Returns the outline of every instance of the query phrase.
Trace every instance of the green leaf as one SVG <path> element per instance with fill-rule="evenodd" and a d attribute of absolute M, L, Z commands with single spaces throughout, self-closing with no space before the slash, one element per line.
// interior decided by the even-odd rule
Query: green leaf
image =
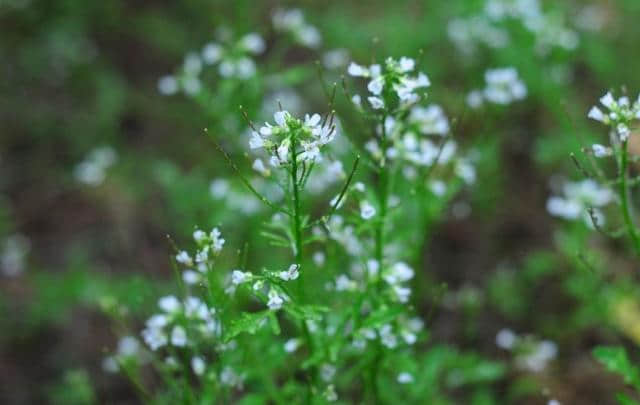
<path fill-rule="evenodd" d="M 275 313 L 271 311 L 269 311 L 269 317 L 270 325 L 272 330 L 275 335 L 280 335 L 281 331 L 277 317 Z"/>
<path fill-rule="evenodd" d="M 601 346 L 593 349 L 593 354 L 605 367 L 608 371 L 621 375 L 624 379 L 625 383 L 629 384 L 640 390 L 640 369 L 632 364 L 631 363 L 624 348 L 619 346 Z"/>
<path fill-rule="evenodd" d="M 634 400 L 626 395 L 626 394 L 619 393 L 617 394 L 616 395 L 616 400 L 622 405 L 640 405 L 640 402 Z"/>
<path fill-rule="evenodd" d="M 228 341 L 243 333 L 255 334 L 266 322 L 266 318 L 270 316 L 271 311 L 266 310 L 261 312 L 251 313 L 242 313 L 239 319 L 233 320 L 228 330 L 224 337 L 224 341 Z"/>
<path fill-rule="evenodd" d="M 322 318 L 322 313 L 325 313 L 329 311 L 329 308 L 327 307 L 315 305 L 290 305 L 285 308 L 288 313 L 295 318 L 299 320 L 307 320 L 320 321 Z"/>
<path fill-rule="evenodd" d="M 373 312 L 367 317 L 363 323 L 362 327 L 378 327 L 390 322 L 396 318 L 399 314 L 403 312 L 403 308 L 399 307 L 383 307 Z"/>

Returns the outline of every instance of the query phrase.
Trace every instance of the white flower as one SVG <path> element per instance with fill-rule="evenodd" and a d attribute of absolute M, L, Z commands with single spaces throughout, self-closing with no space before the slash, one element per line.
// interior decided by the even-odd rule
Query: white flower
<path fill-rule="evenodd" d="M 319 251 L 318 251 L 314 253 L 312 257 L 313 260 L 315 265 L 319 267 L 324 265 L 326 258 L 325 254 L 323 252 Z"/>
<path fill-rule="evenodd" d="M 135 337 L 131 336 L 124 336 L 119 340 L 118 345 L 117 353 L 122 356 L 131 357 L 137 355 L 139 351 L 140 347 L 140 343 Z"/>
<path fill-rule="evenodd" d="M 187 75 L 194 76 L 198 75 L 202 69 L 202 62 L 198 54 L 193 52 L 186 55 L 183 66 L 183 70 Z"/>
<path fill-rule="evenodd" d="M 166 95 L 172 95 L 177 93 L 179 89 L 179 85 L 177 80 L 174 76 L 170 75 L 165 75 L 159 79 L 157 84 L 158 90 L 161 94 Z"/>
<path fill-rule="evenodd" d="M 414 277 L 414 271 L 404 262 L 398 262 L 393 265 L 391 269 L 384 277 L 385 281 L 390 284 L 394 285 L 399 283 L 408 281 Z"/>
<path fill-rule="evenodd" d="M 188 285 L 192 285 L 197 284 L 200 280 L 200 274 L 192 270 L 187 270 L 183 272 L 182 277 L 184 283 Z"/>
<path fill-rule="evenodd" d="M 202 376 L 206 370 L 206 365 L 205 361 L 202 357 L 198 356 L 194 356 L 191 360 L 191 366 L 194 373 L 198 376 Z"/>
<path fill-rule="evenodd" d="M 384 108 L 384 101 L 381 99 L 377 97 L 370 96 L 369 98 L 368 96 L 368 100 L 371 105 L 373 109 L 380 109 Z"/>
<path fill-rule="evenodd" d="M 252 168 L 261 174 L 265 176 L 268 176 L 270 172 L 266 167 L 261 159 L 255 159 L 252 165 Z"/>
<path fill-rule="evenodd" d="M 474 90 L 470 92 L 469 92 L 466 98 L 466 101 L 467 105 L 473 109 L 476 109 L 482 106 L 484 102 L 484 99 L 483 92 L 479 90 Z"/>
<path fill-rule="evenodd" d="M 623 142 L 627 140 L 630 134 L 630 130 L 628 126 L 624 123 L 620 123 L 616 128 L 617 131 L 621 141 L 623 141 Z"/>
<path fill-rule="evenodd" d="M 4 241 L 0 254 L 0 270 L 5 276 L 14 277 L 23 272 L 27 255 L 30 249 L 30 243 L 28 239 L 22 235 L 18 234 L 14 234 L 7 237 Z"/>
<path fill-rule="evenodd" d="M 355 77 L 369 77 L 370 73 L 368 69 L 360 65 L 353 62 L 351 62 L 348 67 L 348 74 Z"/>
<path fill-rule="evenodd" d="M 527 94 L 527 89 L 525 85 L 519 78 L 516 69 L 511 67 L 505 68 L 488 70 L 485 74 L 485 78 L 487 85 L 484 91 L 484 97 L 489 101 L 498 104 L 508 104 L 513 101 L 523 99 Z"/>
<path fill-rule="evenodd" d="M 414 382 L 414 378 L 410 373 L 404 372 L 400 372 L 402 373 L 398 374 L 397 379 L 398 383 L 403 384 L 408 384 Z"/>
<path fill-rule="evenodd" d="M 221 238 L 221 233 L 218 228 L 214 227 L 210 233 L 209 237 L 212 241 L 212 246 L 214 253 L 219 253 L 222 249 L 225 242 L 226 242 L 225 239 Z"/>
<path fill-rule="evenodd" d="M 447 188 L 446 184 L 442 181 L 438 180 L 435 180 L 431 182 L 430 181 L 429 186 L 430 190 L 437 196 L 442 196 L 446 193 L 447 189 Z"/>
<path fill-rule="evenodd" d="M 158 302 L 158 306 L 165 312 L 170 313 L 176 312 L 181 309 L 181 304 L 179 300 L 173 295 L 168 295 L 170 296 L 165 296 L 160 298 Z"/>
<path fill-rule="evenodd" d="M 399 68 L 400 72 L 405 73 L 409 72 L 414 70 L 415 65 L 415 61 L 413 59 L 405 57 L 401 57 L 399 61 Z"/>
<path fill-rule="evenodd" d="M 230 188 L 229 183 L 226 179 L 215 179 L 211 181 L 209 189 L 211 196 L 215 199 L 219 200 L 225 198 Z"/>
<path fill-rule="evenodd" d="M 215 43 L 209 43 L 205 45 L 202 51 L 202 58 L 204 62 L 211 65 L 217 63 L 220 59 L 222 55 L 222 48 L 219 44 Z"/>
<path fill-rule="evenodd" d="M 283 297 L 279 295 L 277 291 L 273 289 L 270 289 L 268 295 L 268 299 L 267 306 L 272 310 L 277 310 L 281 309 L 284 302 L 284 298 Z"/>
<path fill-rule="evenodd" d="M 379 333 L 382 344 L 386 347 L 392 349 L 398 346 L 397 336 L 393 333 L 391 325 L 386 324 L 379 327 Z"/>
<path fill-rule="evenodd" d="M 240 41 L 240 45 L 249 52 L 254 54 L 258 54 L 263 53 L 266 47 L 263 38 L 259 34 L 255 33 L 250 33 L 242 37 Z"/>
<path fill-rule="evenodd" d="M 383 77 L 380 76 L 370 81 L 367 87 L 370 92 L 376 96 L 378 96 L 382 93 L 384 80 L 383 82 Z"/>
<path fill-rule="evenodd" d="M 416 125 L 422 134 L 429 135 L 446 135 L 449 131 L 450 128 L 448 119 L 445 114 L 443 109 L 438 105 L 433 104 L 426 107 L 416 106 L 411 109 L 408 120 L 411 125 Z"/>
<path fill-rule="evenodd" d="M 92 186 L 97 186 L 103 183 L 106 177 L 106 172 L 117 160 L 117 154 L 115 150 L 108 146 L 104 146 L 93 149 L 86 158 L 77 165 L 74 169 L 74 177 L 80 182 Z"/>
<path fill-rule="evenodd" d="M 311 48 L 316 48 L 321 44 L 322 40 L 320 33 L 317 28 L 309 25 L 305 25 L 298 33 L 298 38 L 301 44 Z"/>
<path fill-rule="evenodd" d="M 354 290 L 357 286 L 355 282 L 356 281 L 351 280 L 347 275 L 343 274 L 340 275 L 336 277 L 335 287 L 336 291 L 350 291 Z"/>
<path fill-rule="evenodd" d="M 596 121 L 605 122 L 607 118 L 604 114 L 598 107 L 594 106 L 593 106 L 589 112 L 588 114 L 588 118 L 596 120 Z"/>
<path fill-rule="evenodd" d="M 349 55 L 348 51 L 344 49 L 333 49 L 335 50 L 330 50 L 326 52 L 323 56 L 323 62 L 325 66 L 329 69 L 336 69 L 342 67 L 347 64 Z"/>
<path fill-rule="evenodd" d="M 189 254 L 185 251 L 180 251 L 176 256 L 176 261 L 179 263 L 186 265 L 192 265 L 193 261 Z"/>
<path fill-rule="evenodd" d="M 194 240 L 199 243 L 200 242 L 204 241 L 206 239 L 207 235 L 204 231 L 197 229 L 198 230 L 194 231 L 193 236 Z"/>
<path fill-rule="evenodd" d="M 374 206 L 372 205 L 367 201 L 362 201 L 360 205 L 360 214 L 363 219 L 368 220 L 372 218 L 376 214 L 376 210 Z"/>
<path fill-rule="evenodd" d="M 289 353 L 293 353 L 294 352 L 300 347 L 301 343 L 302 343 L 300 339 L 293 338 L 288 340 L 284 343 L 284 348 L 285 352 Z"/>
<path fill-rule="evenodd" d="M 546 340 L 536 344 L 531 350 L 522 354 L 517 357 L 516 362 L 519 367 L 536 373 L 544 370 L 549 362 L 557 356 L 557 345 L 551 341 Z"/>
<path fill-rule="evenodd" d="M 187 342 L 187 337 L 185 329 L 181 326 L 178 325 L 173 328 L 171 334 L 171 344 L 177 347 L 182 347 L 186 346 Z"/>
<path fill-rule="evenodd" d="M 321 377 L 325 382 L 329 382 L 333 379 L 335 375 L 337 370 L 335 366 L 330 364 L 323 364 L 320 368 L 320 373 Z"/>
<path fill-rule="evenodd" d="M 617 104 L 611 92 L 607 92 L 604 96 L 600 98 L 600 100 L 601 104 L 608 108 L 610 110 L 614 109 L 617 105 Z"/>
<path fill-rule="evenodd" d="M 142 336 L 146 344 L 154 351 L 168 343 L 168 339 L 163 329 L 167 321 L 166 317 L 163 315 L 155 315 L 148 319 L 146 323 L 146 327 L 141 333 Z"/>
<path fill-rule="evenodd" d="M 252 131 L 251 136 L 249 143 L 251 149 L 256 149 L 264 147 L 265 143 L 264 139 L 262 137 L 258 132 Z"/>
<path fill-rule="evenodd" d="M 411 294 L 411 290 L 410 288 L 401 286 L 397 284 L 392 286 L 393 291 L 396 297 L 399 302 L 404 303 L 408 302 L 409 299 Z"/>
<path fill-rule="evenodd" d="M 578 218 L 583 211 L 583 206 L 579 202 L 572 200 L 567 200 L 563 198 L 557 197 L 551 197 L 547 202 L 547 210 L 551 215 L 556 216 L 567 219 L 574 219 Z"/>
<path fill-rule="evenodd" d="M 322 395 L 328 402 L 334 402 L 338 400 L 338 396 L 335 390 L 335 386 L 333 384 L 329 384 L 326 388 Z"/>
<path fill-rule="evenodd" d="M 592 151 L 595 157 L 600 158 L 606 157 L 612 155 L 612 151 L 611 148 L 598 144 L 593 144 L 592 147 Z"/>
<path fill-rule="evenodd" d="M 300 44 L 312 48 L 318 47 L 321 43 L 321 37 L 318 29 L 305 22 L 302 12 L 298 9 L 293 9 L 291 10 L 278 10 L 273 14 L 272 21 L 276 30 L 289 32 Z"/>
<path fill-rule="evenodd" d="M 281 271 L 278 275 L 278 277 L 285 281 L 296 280 L 299 276 L 299 265 L 297 264 L 293 264 L 285 271 Z"/>
<path fill-rule="evenodd" d="M 238 78 L 243 79 L 247 79 L 253 76 L 256 72 L 256 68 L 255 64 L 253 60 L 247 57 L 244 57 L 237 60 L 235 66 L 235 71 Z"/>
<path fill-rule="evenodd" d="M 252 276 L 252 274 L 248 272 L 244 272 L 240 270 L 233 270 L 231 276 L 232 284 L 237 285 L 241 284 L 250 280 Z"/>
<path fill-rule="evenodd" d="M 495 339 L 496 341 L 496 345 L 501 348 L 507 350 L 512 350 L 517 342 L 518 337 L 512 330 L 508 329 L 501 329 L 497 334 Z"/>
<path fill-rule="evenodd" d="M 227 366 L 222 371 L 220 374 L 220 381 L 223 385 L 235 387 L 242 387 L 243 377 L 237 374 L 231 367 Z"/>

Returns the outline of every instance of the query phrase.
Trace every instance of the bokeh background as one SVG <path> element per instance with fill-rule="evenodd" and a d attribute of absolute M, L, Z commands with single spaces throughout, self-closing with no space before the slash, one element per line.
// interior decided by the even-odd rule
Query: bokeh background
<path fill-rule="evenodd" d="M 375 56 L 416 56 L 434 84 L 429 96 L 443 106 L 453 121 L 454 136 L 478 155 L 476 184 L 463 190 L 427 231 L 421 280 L 415 295 L 422 314 L 429 314 L 430 342 L 448 345 L 506 365 L 485 381 L 482 369 L 467 370 L 464 361 L 443 367 L 449 371 L 435 377 L 446 387 L 451 403 L 544 404 L 552 395 L 566 404 L 613 404 L 615 391 L 625 391 L 622 380 L 609 374 L 592 358 L 591 349 L 599 343 L 625 344 L 632 350 L 640 342 L 637 261 L 626 252 L 624 242 L 603 238 L 579 221 L 562 221 L 549 215 L 545 205 L 559 179 L 581 178 L 568 153 L 603 137 L 601 128 L 587 121 L 586 111 L 608 87 L 635 95 L 640 88 L 640 3 L 636 0 L 576 0 L 539 2 L 551 22 L 544 30 L 533 31 L 517 18 L 496 25 L 510 38 L 505 44 L 486 23 L 486 0 L 309 1 L 131 0 L 90 1 L 0 0 L 0 316 L 0 404 L 132 404 L 139 403 L 126 379 L 103 371 L 103 357 L 116 346 L 117 335 L 103 308 L 113 301 L 126 305 L 132 318 L 143 319 L 160 293 L 173 290 L 174 278 L 169 259 L 173 243 L 187 240 L 196 224 L 206 229 L 219 224 L 233 247 L 249 240 L 255 260 L 270 254 L 257 240 L 262 218 L 255 201 L 230 179 L 231 171 L 202 130 L 206 127 L 248 169 L 250 164 L 239 147 L 249 142 L 239 104 L 258 121 L 269 118 L 279 99 L 290 109 L 323 110 L 327 103 L 317 71 L 320 64 L 325 83 L 339 82 L 349 60 L 367 63 Z M 268 50 L 255 58 L 257 76 L 242 81 L 202 75 L 205 93 L 165 95 L 158 86 L 161 77 L 179 72 L 187 54 L 222 36 L 237 36 L 256 31 L 264 37 Z M 482 85 L 486 69 L 513 65 L 528 88 L 527 99 L 508 106 L 468 107 L 466 95 Z M 516 368 L 513 354 L 496 346 L 496 335 L 504 328 L 553 342 L 558 352 L 544 370 L 533 373 Z M 322 40 L 316 47 L 281 39 L 271 24 L 274 11 L 300 8 L 307 23 L 317 28 Z M 452 369 L 478 385 L 460 389 Z M 338 90 L 338 104 L 346 102 Z"/>

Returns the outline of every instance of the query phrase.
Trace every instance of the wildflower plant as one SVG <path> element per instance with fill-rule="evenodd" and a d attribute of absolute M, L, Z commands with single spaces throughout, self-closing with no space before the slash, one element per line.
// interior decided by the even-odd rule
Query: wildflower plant
<path fill-rule="evenodd" d="M 572 154 L 572 159 L 582 173 L 587 179 L 579 183 L 565 185 L 564 189 L 565 197 L 552 197 L 548 202 L 548 210 L 554 215 L 570 219 L 578 217 L 583 212 L 589 216 L 591 224 L 599 231 L 608 236 L 619 237 L 626 234 L 636 254 L 640 254 L 640 235 L 635 221 L 634 204 L 631 199 L 637 180 L 630 177 L 631 165 L 635 158 L 630 149 L 633 131 L 640 119 L 640 98 L 634 101 L 625 95 L 616 99 L 610 91 L 599 99 L 601 106 L 593 106 L 588 113 L 588 118 L 599 122 L 608 128 L 608 140 L 607 144 L 595 143 L 582 149 L 588 165 L 584 164 Z M 620 214 L 617 222 L 621 225 L 616 229 L 605 229 L 606 216 L 598 209 L 610 203 L 615 203 Z"/>
<path fill-rule="evenodd" d="M 636 255 L 640 254 L 640 232 L 636 223 L 634 190 L 638 182 L 636 177 L 632 177 L 633 164 L 637 159 L 632 150 L 635 143 L 634 134 L 640 119 L 640 97 L 633 102 L 627 95 L 616 98 L 610 90 L 588 112 L 587 117 L 604 125 L 608 131 L 608 141 L 596 143 L 582 147 L 583 159 L 579 159 L 572 153 L 572 160 L 586 179 L 573 183 L 568 182 L 563 185 L 563 196 L 553 196 L 548 200 L 547 209 L 553 215 L 568 219 L 586 218 L 587 224 L 607 237 L 618 238 L 625 237 Z M 592 354 L 610 371 L 622 375 L 628 383 L 637 390 L 637 367 L 633 365 L 629 359 L 625 347 L 598 346 Z M 610 293 L 607 304 L 614 318 L 612 323 L 617 326 L 628 336 L 635 340 L 636 332 L 628 326 L 635 322 L 631 320 L 637 312 L 635 301 L 625 289 L 632 288 L 627 282 L 625 288 L 618 287 L 617 293 Z M 623 394 L 618 394 L 617 399 L 620 404 L 636 403 L 631 398 Z"/>
<path fill-rule="evenodd" d="M 421 367 L 412 347 L 426 337 L 425 320 L 415 315 L 411 288 L 424 231 L 435 212 L 425 212 L 427 198 L 446 203 L 462 184 L 475 181 L 475 171 L 470 159 L 459 156 L 457 143 L 451 137 L 451 126 L 441 106 L 424 102 L 430 81 L 411 58 L 404 57 L 365 67 L 352 62 L 347 73 L 357 79 L 366 79 L 367 103 L 361 103 L 345 80 L 344 91 L 362 124 L 354 129 L 342 129 L 337 111 L 296 116 L 279 106 L 271 121 L 257 127 L 249 118 L 248 149 L 257 154 L 252 168 L 282 191 L 278 202 L 261 193 L 214 138 L 215 144 L 248 191 L 273 214 L 260 233 L 279 252 L 277 265 L 262 266 L 248 258 L 246 247 L 236 267 L 225 266 L 225 241 L 218 227 L 209 232 L 197 229 L 193 234 L 195 250 L 178 250 L 174 256 L 185 296 L 168 295 L 158 300 L 159 312 L 147 319 L 141 336 L 146 346 L 139 358 L 148 360 L 163 378 L 165 389 L 158 396 L 188 403 L 253 396 L 265 401 L 307 403 L 335 402 L 340 396 L 364 399 L 374 404 L 386 399 L 379 386 L 388 379 L 401 387 L 414 385 Z M 343 178 L 337 194 L 326 198 L 323 212 L 316 214 L 322 189 L 310 187 L 317 175 L 322 180 L 328 172 Z M 148 396 L 137 371 L 142 363 L 131 367 L 130 343 L 108 360 L 114 370 L 114 359 Z M 342 162 L 333 156 L 331 146 L 345 136 L 352 147 L 350 171 L 344 173 Z M 218 182 L 215 192 L 223 196 L 229 188 Z M 418 248 L 402 248 L 413 240 Z M 329 104 L 334 106 L 335 88 Z M 419 219 L 409 226 L 412 215 Z"/>

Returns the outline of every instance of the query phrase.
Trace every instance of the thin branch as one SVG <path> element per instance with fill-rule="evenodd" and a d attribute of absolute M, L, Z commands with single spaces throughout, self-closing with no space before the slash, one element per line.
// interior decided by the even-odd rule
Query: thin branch
<path fill-rule="evenodd" d="M 237 166 L 226 152 L 218 142 L 211 136 L 209 136 L 218 151 L 222 154 L 226 161 L 235 173 L 241 180 L 246 187 L 262 202 L 269 207 L 276 211 L 284 213 L 289 216 L 291 216 L 290 212 L 281 207 L 277 206 L 256 190 L 251 184 L 248 179 L 244 177 Z M 205 134 L 209 135 L 208 129 L 206 127 L 204 130 Z"/>

